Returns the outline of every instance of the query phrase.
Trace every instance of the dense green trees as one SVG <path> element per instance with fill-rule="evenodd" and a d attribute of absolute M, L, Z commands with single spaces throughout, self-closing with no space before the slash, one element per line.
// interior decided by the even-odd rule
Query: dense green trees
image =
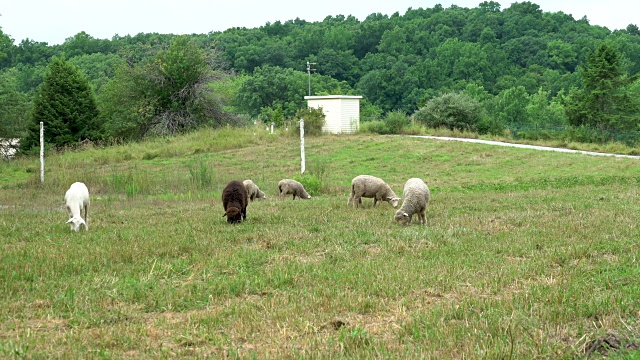
<path fill-rule="evenodd" d="M 308 73 L 291 69 L 271 66 L 263 66 L 255 69 L 253 75 L 245 79 L 238 91 L 235 101 L 236 106 L 243 111 L 254 117 L 259 117 L 270 122 L 273 111 L 279 111 L 287 118 L 291 117 L 300 109 L 306 107 L 304 96 L 308 95 L 309 79 Z M 328 76 L 324 76 L 313 74 L 311 78 L 311 86 L 313 94 L 328 93 L 351 94 L 352 90 L 348 83 L 339 81 Z"/>
<path fill-rule="evenodd" d="M 17 90 L 17 78 L 16 80 L 17 71 L 11 70 L 0 73 L 0 138 L 19 138 L 25 135 L 24 130 L 28 122 L 28 115 L 29 101 L 27 95 Z"/>
<path fill-rule="evenodd" d="M 6 34 L 2 31 L 2 27 L 0 25 L 0 64 L 4 64 L 5 65 L 1 67 L 5 67 L 8 63 L 7 58 L 8 60 L 8 55 L 6 51 L 6 49 L 7 49 L 11 48 L 13 40 Z"/>
<path fill-rule="evenodd" d="M 49 67 L 49 71 L 45 78 L 43 83 L 35 95 L 33 112 L 27 135 L 20 145 L 22 150 L 28 150 L 39 144 L 39 123 L 43 122 L 46 129 L 44 133 L 45 141 L 49 146 L 59 147 L 80 142 L 86 139 L 95 139 L 100 135 L 99 126 L 95 121 L 98 114 L 94 95 L 86 79 L 76 67 L 72 65 L 63 58 L 54 57 Z"/>
<path fill-rule="evenodd" d="M 104 86 L 99 99 L 103 122 L 108 136 L 122 138 L 137 138 L 150 134 L 175 134 L 203 125 L 218 125 L 232 121 L 232 117 L 223 111 L 222 105 L 208 84 L 213 80 L 217 54 L 213 52 L 208 54 L 198 48 L 186 35 L 173 39 L 166 50 L 151 49 L 152 55 L 132 64 L 123 64 L 117 69 L 114 77 Z"/>
<path fill-rule="evenodd" d="M 583 87 L 578 89 L 572 89 L 565 102 L 567 116 L 570 124 L 577 126 L 586 126 L 596 128 L 602 131 L 622 131 L 637 130 L 640 125 L 640 115 L 634 98 L 637 98 L 638 93 L 631 91 L 628 87 L 631 82 L 622 69 L 622 57 L 618 50 L 606 43 L 602 43 L 588 58 L 587 62 L 582 69 Z"/>
<path fill-rule="evenodd" d="M 54 46 L 27 39 L 16 45 L 0 29 L 0 73 L 10 74 L 2 92 L 18 94 L 12 106 L 28 112 L 52 56 L 64 57 L 83 72 L 98 99 L 102 136 L 134 139 L 149 134 L 183 131 L 205 124 L 213 126 L 234 121 L 226 111 L 244 118 L 251 117 L 281 124 L 306 107 L 309 79 L 305 66 L 307 61 L 317 63 L 311 81 L 312 95 L 335 93 L 363 95 L 361 121 L 378 120 L 389 123 L 413 114 L 427 105 L 444 107 L 447 100 L 459 105 L 467 103 L 464 93 L 477 103 L 477 118 L 430 121 L 444 126 L 453 120 L 456 127 L 500 133 L 542 128 L 584 127 L 635 134 L 639 126 L 640 32 L 635 24 L 614 32 L 561 12 L 546 12 L 537 4 L 527 1 L 514 3 L 504 9 L 496 1 L 483 1 L 475 9 L 456 6 L 409 9 L 403 14 L 371 14 L 362 21 L 348 15 L 329 16 L 316 23 L 299 19 L 270 23 L 257 28 L 234 28 L 221 32 L 183 36 L 156 33 L 98 39 L 82 32 L 68 38 L 63 44 Z"/>

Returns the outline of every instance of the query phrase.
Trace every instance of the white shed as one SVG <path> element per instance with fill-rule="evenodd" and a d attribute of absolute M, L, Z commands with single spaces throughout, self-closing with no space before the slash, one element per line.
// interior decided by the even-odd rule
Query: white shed
<path fill-rule="evenodd" d="M 360 112 L 359 102 L 362 96 L 332 95 L 326 96 L 307 96 L 303 97 L 308 101 L 308 107 L 317 109 L 322 108 L 326 122 L 322 131 L 335 134 L 342 133 L 348 134 L 356 132 L 359 128 Z"/>

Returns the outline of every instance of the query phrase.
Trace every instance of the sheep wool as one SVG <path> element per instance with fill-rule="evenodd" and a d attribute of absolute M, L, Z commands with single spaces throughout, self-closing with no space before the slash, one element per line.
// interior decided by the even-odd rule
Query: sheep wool
<path fill-rule="evenodd" d="M 248 202 L 248 197 L 246 189 L 243 182 L 235 180 L 228 183 L 226 187 L 223 189 L 222 200 L 225 213 L 222 217 L 227 216 L 227 223 L 238 223 L 246 220 L 247 215 L 246 210 Z"/>
<path fill-rule="evenodd" d="M 373 206 L 375 207 L 378 201 L 386 201 L 394 208 L 396 208 L 400 199 L 393 191 L 388 184 L 387 184 L 381 179 L 377 177 L 369 175 L 359 175 L 352 179 L 351 193 L 347 203 L 348 206 L 353 200 L 355 209 L 362 203 L 361 197 L 374 198 Z"/>
<path fill-rule="evenodd" d="M 254 201 L 254 199 L 266 199 L 267 197 L 265 193 L 261 191 L 257 185 L 251 180 L 244 180 L 243 183 L 247 191 L 248 196 L 250 201 Z"/>
<path fill-rule="evenodd" d="M 401 224 L 410 224 L 414 214 L 419 214 L 419 222 L 425 225 L 427 224 L 426 215 L 426 209 L 430 200 L 430 191 L 428 187 L 424 182 L 424 181 L 418 178 L 410 178 L 405 184 L 403 195 L 404 200 L 400 209 L 396 212 L 394 217 L 396 221 Z"/>
<path fill-rule="evenodd" d="M 81 229 L 82 225 L 84 225 L 86 231 L 88 231 L 88 224 L 89 220 L 88 215 L 88 210 L 90 203 L 89 192 L 87 186 L 81 182 L 75 182 L 70 187 L 65 194 L 64 199 L 67 210 L 69 214 L 70 218 L 66 223 L 70 224 L 71 230 L 77 232 Z M 83 211 L 84 209 L 84 219 L 81 217 Z"/>
<path fill-rule="evenodd" d="M 280 200 L 283 200 L 285 195 L 289 194 L 293 194 L 293 200 L 295 200 L 296 196 L 302 199 L 310 199 L 311 197 L 304 188 L 300 182 L 290 179 L 284 179 L 278 182 L 278 188 L 280 195 Z"/>

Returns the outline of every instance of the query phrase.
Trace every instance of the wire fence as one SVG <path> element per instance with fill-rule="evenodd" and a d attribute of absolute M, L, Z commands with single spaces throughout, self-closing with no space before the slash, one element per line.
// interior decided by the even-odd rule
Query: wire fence
<path fill-rule="evenodd" d="M 624 132 L 616 131 L 603 130 L 585 127 L 558 126 L 554 126 L 516 125 L 510 125 L 507 127 L 513 139 L 544 140 L 562 140 L 580 142 L 605 143 L 614 142 L 622 143 L 632 147 L 640 144 L 640 131 L 628 131 Z"/>

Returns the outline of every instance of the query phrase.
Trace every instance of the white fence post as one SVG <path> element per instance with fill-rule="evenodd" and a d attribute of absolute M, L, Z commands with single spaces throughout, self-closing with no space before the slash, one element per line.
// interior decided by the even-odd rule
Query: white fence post
<path fill-rule="evenodd" d="M 301 150 L 301 175 L 303 175 L 305 171 L 305 158 L 304 137 L 304 120 L 300 118 L 300 130 Z"/>
<path fill-rule="evenodd" d="M 41 183 L 44 183 L 44 131 L 43 122 L 40 122 L 40 150 L 41 178 Z"/>
<path fill-rule="evenodd" d="M 275 124 L 273 121 L 271 124 L 271 134 L 274 134 L 274 128 Z"/>

